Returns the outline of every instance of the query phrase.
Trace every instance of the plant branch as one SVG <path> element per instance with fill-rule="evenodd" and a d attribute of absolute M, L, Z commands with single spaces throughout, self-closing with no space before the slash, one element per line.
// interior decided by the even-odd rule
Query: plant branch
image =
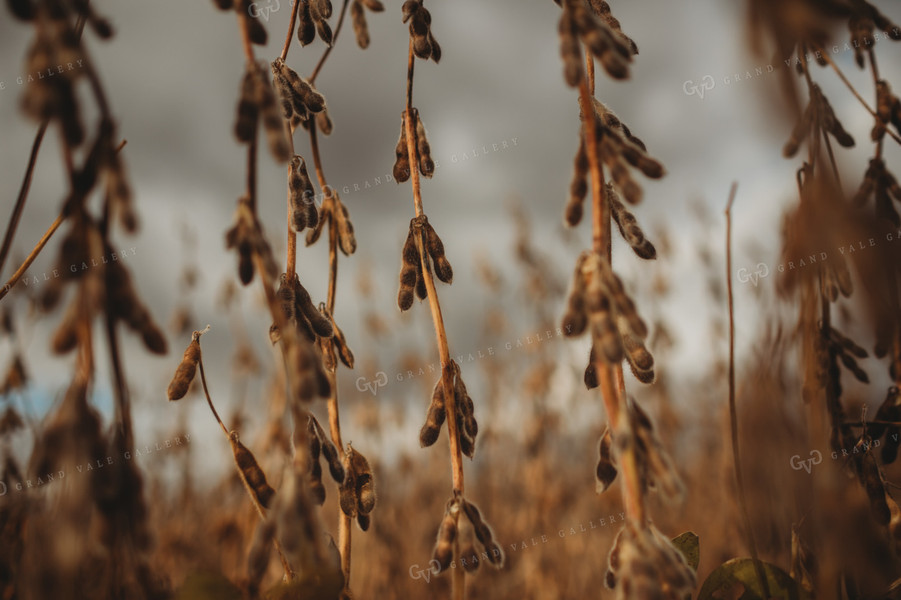
<path fill-rule="evenodd" d="M 444 392 L 445 406 L 452 470 L 452 479 L 454 492 L 462 497 L 465 488 L 462 452 L 456 418 L 456 403 L 454 393 L 454 372 L 451 360 L 445 326 L 432 271 L 425 246 L 421 229 L 417 229 L 414 233 L 435 331 L 441 366 L 441 384 Z M 407 91 L 404 124 L 415 211 L 416 217 L 424 216 L 421 194 L 421 186 L 418 167 L 419 163 L 418 149 L 414 132 L 414 110 L 412 104 L 415 55 L 411 36 L 408 53 Z M 454 569 L 452 577 L 452 597 L 456 600 L 462 600 L 465 596 L 465 572 L 463 568 Z M 459 557 L 459 548 L 455 545 L 454 555 Z"/>
<path fill-rule="evenodd" d="M 284 45 L 280 55 L 281 59 L 285 62 L 289 49 L 295 28 L 299 6 L 302 0 L 293 0 L 292 9 L 290 17 L 289 27 Z"/>
<path fill-rule="evenodd" d="M 39 152 L 49 121 L 45 119 L 41 124 L 36 134 L 32 147 L 28 163 L 13 212 L 10 218 L 0 251 L 0 273 L 1 273 L 13 240 L 22 213 L 26 202 L 27 197 L 33 177 L 34 170 Z"/>
<path fill-rule="evenodd" d="M 34 261 L 64 220 L 64 217 L 61 213 L 54 221 L 22 264 L 7 282 L 3 289 L 0 289 L 0 300 L 2 300 L 19 280 L 29 267 Z"/>
<path fill-rule="evenodd" d="M 314 69 L 309 79 L 310 84 L 314 83 L 316 78 L 320 72 L 325 62 L 335 45 L 343 24 L 349 0 L 344 0 L 342 6 L 336 28 L 332 37 L 332 41 L 331 45 L 327 47 Z"/>
<path fill-rule="evenodd" d="M 610 217 L 606 200 L 606 189 L 595 126 L 593 101 L 589 83 L 583 76 L 579 86 L 581 108 L 592 182 L 592 227 L 593 251 L 610 261 L 611 246 L 610 233 Z M 622 417 L 624 392 L 621 365 L 614 366 L 599 358 L 596 364 L 602 397 L 611 431 L 616 429 Z M 627 514 L 634 523 L 641 525 L 645 523 L 646 517 L 640 480 L 635 454 L 632 449 L 627 449 L 621 458 L 623 482 L 623 499 Z M 586 65 L 593 63 L 590 55 L 586 52 Z"/>
<path fill-rule="evenodd" d="M 201 351 L 198 360 L 198 364 L 200 372 L 202 386 L 211 411 L 222 429 L 227 439 L 231 442 L 231 435 L 219 416 L 214 406 L 209 393 L 205 378 Z M 266 510 L 260 503 L 256 496 L 253 492 L 242 471 L 238 469 L 239 476 L 252 503 L 261 520 L 266 521 Z M 273 545 L 278 553 L 288 580 L 292 580 L 295 576 L 295 572 L 285 556 L 277 537 L 273 537 Z M 191 338 L 198 340 L 202 334 L 209 330 L 209 325 L 202 331 L 195 331 Z"/>
<path fill-rule="evenodd" d="M 860 103 L 874 118 L 877 117 L 876 113 L 845 76 L 840 69 L 827 53 L 821 51 L 821 55 L 833 69 L 844 84 Z M 889 128 L 886 128 L 886 132 L 897 142 L 901 145 L 901 138 Z"/>

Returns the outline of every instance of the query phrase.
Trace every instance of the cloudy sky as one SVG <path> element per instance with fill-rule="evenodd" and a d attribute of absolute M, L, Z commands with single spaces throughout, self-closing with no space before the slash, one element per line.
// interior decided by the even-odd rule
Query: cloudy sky
<path fill-rule="evenodd" d="M 792 201 L 795 162 L 781 159 L 779 150 L 790 127 L 780 115 L 776 86 L 782 60 L 755 57 L 748 50 L 742 2 L 612 2 L 614 12 L 641 49 L 628 82 L 615 82 L 599 74 L 598 94 L 667 166 L 666 178 L 645 184 L 645 200 L 635 213 L 648 232 L 665 226 L 673 244 L 673 256 L 660 266 L 673 279 L 673 295 L 662 309 L 681 345 L 668 369 L 697 373 L 708 336 L 699 334 L 722 309 L 705 300 L 705 277 L 696 249 L 707 244 L 720 261 L 724 233 L 722 213 L 731 181 L 738 180 L 735 268 L 778 264 L 778 226 L 781 213 Z M 483 252 L 499 264 L 511 262 L 514 231 L 507 200 L 518 197 L 530 216 L 535 245 L 549 254 L 562 273 L 569 273 L 576 254 L 559 236 L 579 124 L 576 92 L 564 85 L 556 30 L 559 8 L 549 0 L 459 0 L 426 3 L 432 13 L 432 31 L 444 49 L 441 64 L 417 62 L 414 101 L 424 120 L 438 167 L 434 179 L 423 183 L 425 211 L 442 236 L 456 272 L 454 288 L 440 288 L 453 348 L 475 348 L 477 337 L 474 324 L 485 305 L 470 301 L 477 280 L 474 257 Z M 231 135 L 243 59 L 234 14 L 219 12 L 209 0 L 98 0 L 95 7 L 114 22 L 117 35 L 105 44 L 90 36 L 89 46 L 119 121 L 143 226 L 138 236 L 120 239 L 142 295 L 163 323 L 185 295 L 179 272 L 189 259 L 200 268 L 200 288 L 189 299 L 199 327 L 211 323 L 206 361 L 223 379 L 232 350 L 228 321 L 216 300 L 223 281 L 234 276 L 234 256 L 225 250 L 223 237 L 244 184 L 244 152 Z M 400 249 L 412 209 L 410 186 L 388 183 L 405 95 L 407 29 L 401 22 L 400 0 L 387 0 L 384 14 L 368 14 L 372 44 L 365 52 L 357 48 L 347 27 L 316 84 L 327 100 L 335 131 L 321 142 L 326 176 L 349 207 L 357 232 L 359 252 L 341 263 L 337 317 L 351 340 L 362 336 L 360 311 L 372 310 L 415 331 L 426 343 L 432 335 L 425 306 L 399 318 L 394 303 Z M 0 25 L 0 215 L 11 212 L 36 126 L 19 115 L 20 77 L 28 77 L 23 57 L 32 32 L 3 12 Z M 33 187 L 4 280 L 58 213 L 62 191 L 59 151 L 51 134 L 42 150 Z M 27 354 L 38 395 L 52 398 L 66 380 L 71 361 L 49 358 L 46 345 L 56 317 L 26 329 Z M 162 401 L 164 386 L 187 339 L 170 339 L 170 357 L 150 359 L 136 343 L 125 344 L 135 391 L 149 401 Z M 283 256 L 285 173 L 264 154 L 260 166 L 260 212 L 279 254 Z M 847 130 L 865 131 L 870 118 L 829 71 L 817 74 Z M 325 297 L 326 259 L 323 244 L 299 253 L 298 271 L 317 299 Z M 270 0 L 268 47 L 256 49 L 260 58 L 274 59 L 284 39 L 290 8 L 287 0 Z M 753 318 L 759 299 L 748 283 L 737 286 L 738 334 L 747 340 L 760 324 Z M 256 288 L 241 300 L 254 344 L 264 353 L 266 324 L 259 321 Z M 303 49 L 293 45 L 287 63 L 301 74 L 308 74 L 324 49 L 319 41 Z M 832 57 L 862 89 L 870 90 L 869 75 L 853 67 L 853 53 L 839 50 Z M 641 279 L 645 267 L 619 246 L 615 266 L 630 281 Z M 879 46 L 885 78 L 898 81 L 897 44 Z M 373 297 L 358 298 L 353 284 L 360 268 L 369 269 L 377 288 Z M 54 242 L 29 271 L 37 277 L 53 268 Z M 711 223 L 701 227 L 689 207 L 699 203 L 709 208 Z M 190 250 L 179 233 L 186 227 L 197 237 L 196 250 Z M 310 150 L 303 130 L 296 135 L 297 151 L 306 157 Z M 515 322 L 510 329 L 525 335 L 534 330 L 533 322 Z M 864 164 L 866 149 L 848 154 L 851 167 Z M 883 2 L 885 13 L 901 22 L 901 7 Z M 858 182 L 863 168 L 854 167 L 847 179 Z M 0 345 L 0 359 L 6 364 L 10 346 Z"/>

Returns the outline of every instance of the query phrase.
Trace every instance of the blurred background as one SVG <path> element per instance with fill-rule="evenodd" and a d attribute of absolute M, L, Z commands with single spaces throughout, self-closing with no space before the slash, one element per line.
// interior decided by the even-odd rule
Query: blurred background
<path fill-rule="evenodd" d="M 579 128 L 577 93 L 563 83 L 557 28 L 559 9 L 551 0 L 431 3 L 432 31 L 444 49 L 441 63 L 416 61 L 414 101 L 425 123 L 437 168 L 434 178 L 423 182 L 425 212 L 441 236 L 455 271 L 454 285 L 439 287 L 452 354 L 461 356 L 480 422 L 487 426 L 486 450 L 466 469 L 517 470 L 519 450 L 491 441 L 496 434 L 538 435 L 528 427 L 547 427 L 529 415 L 554 413 L 558 457 L 579 456 L 577 488 L 559 492 L 582 497 L 579 510 L 537 525 L 536 514 L 519 513 L 504 523 L 503 542 L 548 534 L 573 557 L 594 540 L 557 535 L 557 529 L 616 513 L 616 498 L 599 508 L 593 490 L 594 443 L 604 421 L 600 399 L 580 385 L 589 340 L 570 341 L 556 335 L 575 258 L 591 242 L 587 225 L 567 231 L 562 220 Z M 787 57 L 756 56 L 749 51 L 743 4 L 699 0 L 683 2 L 615 2 L 613 11 L 640 49 L 629 81 L 615 82 L 598 72 L 597 94 L 667 167 L 662 181 L 642 181 L 646 198 L 634 212 L 661 252 L 655 265 L 642 264 L 617 238 L 613 261 L 651 323 L 662 391 L 627 383 L 638 397 L 667 396 L 674 414 L 720 414 L 726 381 L 710 377 L 727 352 L 723 212 L 730 184 L 737 180 L 734 271 L 739 362 L 754 362 L 757 342 L 777 304 L 773 288 L 780 261 L 782 212 L 796 203 L 794 171 L 799 161 L 782 159 L 780 150 L 792 125 L 785 118 L 777 85 Z M 117 35 L 107 44 L 89 35 L 90 58 L 98 67 L 119 124 L 141 221 L 138 235 L 117 238 L 140 293 L 158 322 L 168 324 L 169 356 L 151 358 L 133 336 L 125 336 L 125 364 L 135 399 L 138 443 L 154 445 L 168 439 L 177 426 L 191 430 L 197 484 L 216 481 L 232 467 L 214 451 L 223 442 L 199 395 L 168 406 L 164 390 L 193 329 L 212 325 L 202 342 L 211 392 L 225 414 L 240 415 L 249 431 L 259 431 L 266 418 L 272 354 L 259 286 L 236 286 L 236 259 L 223 242 L 244 184 L 244 151 L 232 133 L 243 60 L 236 20 L 206 0 L 96 1 L 96 9 L 113 21 Z M 372 43 L 366 51 L 357 48 L 348 22 L 316 83 L 326 98 L 335 131 L 320 141 L 325 175 L 349 209 L 359 243 L 356 255 L 340 258 L 336 318 L 358 358 L 357 368 L 340 372 L 340 398 L 345 411 L 344 434 L 402 483 L 406 473 L 438 470 L 435 481 L 448 481 L 445 450 L 419 450 L 417 435 L 433 382 L 428 366 L 437 362 L 432 323 L 425 305 L 400 315 L 395 303 L 400 252 L 413 210 L 410 186 L 389 181 L 404 102 L 408 36 L 397 0 L 388 0 L 384 14 L 367 13 Z M 0 216 L 11 213 L 37 125 L 21 117 L 19 103 L 31 30 L 0 14 Z M 57 402 L 71 373 L 71 357 L 52 357 L 47 342 L 59 318 L 28 319 L 27 289 L 10 297 L 30 377 L 26 393 L 35 417 Z M 41 152 L 31 193 L 2 280 L 7 279 L 59 212 L 64 188 L 57 143 L 51 130 Z M 277 256 L 284 257 L 285 181 L 283 168 L 261 151 L 259 173 L 260 214 Z M 871 118 L 829 69 L 814 68 L 838 116 L 852 134 L 868 130 Z M 298 273 L 315 301 L 325 300 L 327 276 L 326 244 L 298 250 Z M 287 0 L 270 0 L 268 18 L 269 45 L 256 52 L 271 61 L 282 46 L 291 8 Z M 294 42 L 286 62 L 299 73 L 308 76 L 325 48 L 319 40 L 304 49 Z M 869 74 L 856 68 L 843 33 L 833 59 L 862 90 L 872 85 Z M 847 185 L 856 189 L 871 149 L 865 145 L 842 153 Z M 53 241 L 28 271 L 28 284 L 37 288 L 52 269 L 59 246 Z M 882 77 L 899 82 L 899 44 L 879 41 Z M 703 431 L 679 438 L 675 454 L 707 448 Z M 295 149 L 311 163 L 307 134 L 298 130 Z M 146 458 L 143 468 L 165 473 L 168 458 Z M 98 405 L 110 409 L 108 383 L 96 389 Z M 0 340 L 0 365 L 12 357 L 12 341 Z M 901 6 L 882 2 L 887 17 L 901 22 Z M 409 549 L 425 566 L 430 545 Z M 898 163 L 897 146 L 888 144 L 887 163 Z M 98 382 L 109 382 L 107 365 L 100 360 Z M 439 507 L 445 499 L 439 491 L 427 501 Z M 394 487 L 392 497 L 405 498 L 404 487 Z M 540 387 L 534 399 L 522 390 Z M 737 272 L 760 274 L 752 281 Z"/>

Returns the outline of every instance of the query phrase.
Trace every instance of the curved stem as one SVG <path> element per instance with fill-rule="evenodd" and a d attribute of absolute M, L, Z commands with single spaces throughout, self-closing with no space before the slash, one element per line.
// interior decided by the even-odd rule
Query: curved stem
<path fill-rule="evenodd" d="M 336 28 L 332 37 L 332 41 L 331 45 L 327 47 L 314 69 L 308 81 L 312 84 L 320 72 L 326 60 L 334 47 L 343 24 L 349 0 L 344 0 L 342 6 Z"/>

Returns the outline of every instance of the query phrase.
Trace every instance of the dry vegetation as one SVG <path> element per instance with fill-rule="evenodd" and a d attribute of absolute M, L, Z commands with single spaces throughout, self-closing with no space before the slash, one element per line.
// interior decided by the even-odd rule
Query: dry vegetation
<path fill-rule="evenodd" d="M 337 288 L 338 257 L 354 255 L 357 245 L 348 208 L 328 184 L 319 148 L 334 126 L 316 81 L 349 16 L 359 47 L 370 45 L 366 17 L 386 9 L 379 0 L 299 0 L 292 5 L 284 47 L 270 62 L 255 55 L 269 34 L 246 0 L 215 0 L 216 7 L 237 20 L 246 65 L 237 95 L 234 137 L 246 150 L 246 184 L 224 238 L 238 269 L 223 291 L 222 306 L 233 317 L 239 312 L 236 285 L 259 287 L 273 349 L 268 367 L 257 359 L 240 324 L 231 333 L 201 329 L 187 298 L 198 293 L 196 267 L 187 265 L 169 345 L 123 260 L 80 271 L 65 267 L 115 252 L 111 235 L 134 233 L 139 226 L 113 110 L 81 40 L 85 34 L 111 39 L 113 27 L 84 0 L 8 0 L 8 8 L 35 36 L 26 54 L 31 73 L 78 60 L 87 67 L 25 86 L 21 111 L 40 126 L 0 252 L 0 271 L 8 260 L 45 133 L 59 134 L 67 189 L 57 218 L 0 292 L 3 336 L 13 351 L 1 388 L 0 599 L 465 598 L 880 598 L 901 596 L 901 510 L 895 500 L 901 417 L 901 262 L 897 244 L 815 260 L 822 248 L 852 247 L 865 239 L 901 237 L 900 190 L 884 147 L 901 141 L 901 102 L 879 72 L 873 36 L 901 39 L 898 27 L 865 0 L 747 0 L 751 39 L 758 53 L 792 57 L 782 80 L 786 113 L 796 121 L 782 154 L 797 163 L 798 200 L 788 205 L 782 235 L 784 260 L 810 259 L 810 268 L 785 273 L 747 361 L 735 366 L 730 221 L 701 214 L 699 254 L 707 271 L 711 306 L 718 307 L 710 347 L 730 350 L 728 360 L 711 357 L 703 377 L 680 381 L 665 368 L 675 345 L 664 314 L 670 288 L 667 232 L 645 233 L 636 220 L 645 203 L 641 179 L 664 177 L 664 166 L 601 98 L 607 85 L 624 85 L 639 50 L 603 0 L 558 0 L 563 82 L 574 89 L 573 118 L 582 122 L 563 221 L 592 230 L 590 249 L 564 234 L 564 248 L 576 258 L 570 282 L 538 244 L 527 213 L 511 204 L 516 268 L 483 257 L 475 263 L 491 306 L 478 324 L 488 353 L 450 348 L 446 328 L 458 311 L 441 303 L 435 279 L 451 285 L 454 274 L 436 227 L 426 216 L 421 180 L 435 173 L 423 117 L 442 106 L 414 107 L 414 67 L 442 59 L 430 13 L 421 0 L 386 7 L 408 29 L 407 84 L 393 174 L 399 184 L 409 181 L 414 212 L 401 252 L 398 299 L 401 328 L 426 300 L 435 332 L 435 347 L 400 355 L 391 371 L 380 351 L 389 343 L 383 314 L 367 309 L 360 339 L 347 339 L 334 317 L 338 298 L 375 293 L 363 265 L 357 290 Z M 154 354 L 187 344 L 166 391 L 170 402 L 206 401 L 215 420 L 183 425 L 164 442 L 172 450 L 151 467 L 137 443 L 119 324 Z M 420 453 L 388 458 L 378 455 L 410 418 L 375 399 L 348 392 L 362 362 L 394 372 L 439 365 L 404 388 L 421 403 Z M 27 407 L 30 365 L 24 364 L 22 330 L 33 319 L 54 319 L 52 353 L 73 356 L 71 382 L 49 413 L 39 418 Z M 268 380 L 264 409 L 238 405 L 222 420 L 204 369 L 201 340 L 234 338 L 234 381 Z M 286 171 L 285 268 L 274 254 L 257 212 L 257 164 L 271 158 Z M 235 459 L 229 476 L 211 486 L 195 483 L 194 429 L 219 426 L 219 449 Z M 872 130 L 848 132 L 816 81 L 836 74 L 873 119 Z M 308 289 L 298 273 L 298 235 L 328 246 L 328 290 Z M 826 51 L 848 26 L 858 65 L 872 73 L 872 90 L 855 90 Z M 15 285 L 58 229 L 58 277 L 35 293 Z M 835 145 L 873 144 L 873 160 L 857 180 L 841 182 L 842 153 Z M 96 406 L 97 361 L 108 361 L 115 409 L 106 423 Z M 647 263 L 626 279 L 618 275 L 613 250 L 632 251 Z M 289 65 L 289 50 L 321 53 L 313 71 L 304 78 Z M 357 449 L 341 438 L 348 428 L 367 434 Z M 871 351 L 880 360 L 878 376 L 860 366 Z M 588 333 L 589 344 L 567 340 Z"/>

